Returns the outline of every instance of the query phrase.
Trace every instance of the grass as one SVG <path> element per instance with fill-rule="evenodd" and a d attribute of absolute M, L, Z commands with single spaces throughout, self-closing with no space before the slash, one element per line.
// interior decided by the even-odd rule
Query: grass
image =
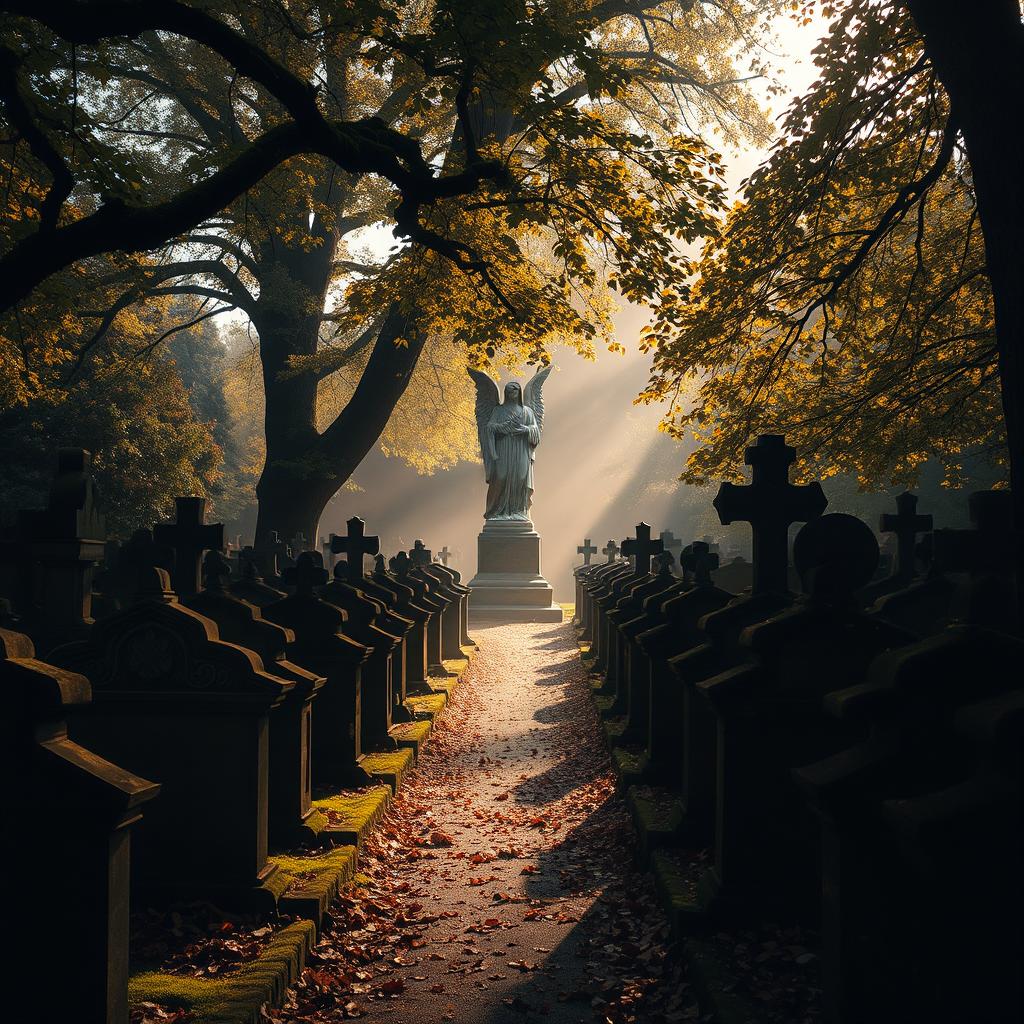
<path fill-rule="evenodd" d="M 266 948 L 258 957 L 221 979 L 201 979 L 171 975 L 159 972 L 143 972 L 129 979 L 129 999 L 132 1003 L 151 1002 L 170 1007 L 187 1009 L 205 1024 L 259 1024 L 261 1006 L 267 1002 L 279 1002 L 286 988 L 298 979 L 308 952 L 315 938 L 315 927 L 313 921 L 300 921 L 287 926 L 274 936 Z"/>

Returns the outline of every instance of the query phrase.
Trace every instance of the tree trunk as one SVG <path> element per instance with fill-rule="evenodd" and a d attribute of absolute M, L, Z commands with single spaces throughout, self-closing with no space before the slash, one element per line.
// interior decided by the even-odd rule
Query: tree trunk
<path fill-rule="evenodd" d="M 1007 538 L 1007 544 L 1016 543 L 1018 618 L 1020 622 L 1020 595 L 1024 594 L 1024 465 L 1024 244 L 1024 29 L 1017 0 L 981 0 L 967 7 L 956 0 L 906 0 L 906 5 L 923 36 L 927 54 L 949 96 L 954 121 L 963 134 L 970 163 L 986 249 L 987 267 L 993 294 L 1002 399 L 1006 427 L 1014 501 L 1015 538 Z"/>

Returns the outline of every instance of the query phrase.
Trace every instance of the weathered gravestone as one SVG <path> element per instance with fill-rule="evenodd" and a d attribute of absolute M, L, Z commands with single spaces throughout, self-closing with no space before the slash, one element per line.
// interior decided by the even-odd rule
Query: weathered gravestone
<path fill-rule="evenodd" d="M 692 633 L 692 621 L 684 612 L 681 632 L 686 649 L 668 657 L 668 666 L 682 688 L 683 719 L 680 725 L 683 735 L 680 752 L 688 829 L 701 830 L 707 826 L 717 762 L 717 731 L 707 706 L 693 689 L 700 682 L 746 660 L 747 654 L 737 644 L 743 629 L 785 608 L 793 600 L 788 588 L 788 529 L 793 522 L 809 521 L 819 516 L 828 503 L 818 483 L 800 486 L 789 483 L 788 473 L 797 453 L 777 435 L 762 435 L 745 453 L 746 463 L 752 467 L 752 482 L 745 486 L 722 483 L 714 504 L 724 524 L 742 520 L 751 523 L 754 557 L 751 591 L 707 612 L 696 622 L 697 636 Z M 703 600 L 716 605 L 723 591 L 706 589 L 687 609 L 698 608 Z M 682 605 L 686 600 L 685 594 L 678 599 Z"/>
<path fill-rule="evenodd" d="M 416 540 L 413 547 L 408 553 L 411 564 L 410 574 L 418 577 L 430 586 L 432 596 L 443 603 L 441 636 L 442 646 L 442 674 L 448 674 L 443 668 L 443 660 L 462 658 L 461 648 L 464 612 L 461 603 L 468 598 L 468 594 L 461 594 L 436 572 L 432 571 L 433 567 L 432 553 L 425 546 L 421 540 Z"/>
<path fill-rule="evenodd" d="M 896 497 L 897 513 L 883 513 L 879 520 L 879 531 L 895 538 L 895 553 L 890 574 L 886 577 L 869 584 L 861 591 L 859 598 L 863 604 L 869 605 L 884 595 L 904 588 L 912 582 L 916 574 L 916 548 L 918 535 L 931 532 L 933 525 L 932 515 L 917 514 L 918 497 L 908 491 L 904 491 Z"/>
<path fill-rule="evenodd" d="M 288 660 L 288 651 L 295 641 L 294 632 L 264 619 L 259 609 L 236 596 L 226 588 L 231 568 L 225 556 L 216 551 L 208 551 L 203 562 L 205 589 L 181 603 L 216 623 L 220 639 L 253 651 L 259 656 L 266 672 L 295 684 L 270 716 L 268 816 L 269 841 L 275 848 L 287 848 L 315 837 L 321 822 L 311 803 L 312 769 L 311 726 L 313 702 L 326 682 L 325 678 Z"/>
<path fill-rule="evenodd" d="M 399 696 L 396 697 L 396 708 L 405 701 L 407 696 L 424 694 L 432 692 L 427 682 L 428 670 L 428 633 L 429 625 L 436 615 L 433 611 L 417 602 L 415 590 L 386 569 L 384 554 L 377 554 L 372 580 L 380 593 L 393 594 L 391 607 L 394 613 L 410 623 L 410 629 L 406 634 L 403 648 L 405 669 Z"/>
<path fill-rule="evenodd" d="M 591 542 L 589 537 L 585 539 L 584 544 L 577 547 L 577 553 L 582 555 L 584 560 L 581 566 L 575 567 L 573 571 L 574 577 L 574 586 L 575 598 L 574 613 L 572 621 L 575 626 L 581 622 L 582 610 L 582 578 L 585 577 L 591 565 L 591 559 L 593 555 L 598 553 L 598 549 Z"/>
<path fill-rule="evenodd" d="M 436 558 L 441 564 L 447 568 L 451 559 L 452 555 L 446 544 L 444 547 L 437 552 Z"/>
<path fill-rule="evenodd" d="M 91 606 L 93 572 L 104 556 L 105 528 L 91 477 L 91 455 L 86 450 L 67 448 L 59 451 L 57 472 L 50 490 L 47 509 L 38 511 L 24 511 L 19 514 L 19 528 L 33 567 L 30 606 L 23 610 L 24 627 L 31 635 L 37 648 L 43 655 L 59 643 L 79 639 L 86 635 L 92 623 Z"/>
<path fill-rule="evenodd" d="M 317 699 L 316 713 L 312 721 L 312 762 L 315 785 L 366 785 L 372 778 L 360 763 L 363 755 L 361 728 L 362 668 L 370 654 L 368 648 L 345 635 L 346 612 L 318 596 L 315 590 L 329 582 L 317 552 L 303 552 L 295 566 L 285 570 L 284 581 L 295 593 L 263 607 L 262 612 L 265 619 L 291 630 L 296 638 L 289 651 L 300 666 L 328 679 Z"/>
<path fill-rule="evenodd" d="M 597 671 L 604 671 L 604 681 L 598 692 L 605 696 L 614 698 L 612 706 L 620 707 L 625 694 L 620 691 L 621 671 L 620 638 L 617 626 L 624 612 L 619 608 L 620 602 L 628 602 L 633 589 L 649 581 L 652 557 L 663 551 L 660 539 L 651 540 L 651 526 L 642 522 L 636 526 L 636 536 L 623 541 L 622 552 L 632 560 L 632 569 L 628 574 L 617 577 L 609 586 L 607 594 L 597 600 L 598 624 L 598 656 Z"/>
<path fill-rule="evenodd" d="M 653 610 L 653 603 L 689 588 L 689 584 L 677 578 L 672 572 L 674 558 L 670 551 L 663 550 L 654 556 L 658 568 L 653 578 L 629 589 L 617 606 L 613 622 L 618 632 L 618 669 L 619 685 L 616 700 L 609 705 L 605 713 L 606 717 L 623 715 L 622 730 L 617 734 L 616 746 L 637 745 L 646 752 L 650 727 L 650 666 L 646 656 L 637 643 L 637 637 L 651 626 L 650 614 Z"/>
<path fill-rule="evenodd" d="M 361 746 L 364 751 L 396 749 L 397 743 L 391 736 L 393 697 L 393 654 L 401 648 L 401 637 L 387 630 L 379 623 L 387 617 L 384 607 L 355 585 L 363 577 L 358 567 L 350 570 L 350 562 L 338 560 L 332 581 L 318 589 L 319 597 L 345 611 L 346 616 L 342 632 L 365 647 L 369 655 L 362 669 L 361 702 Z"/>
<path fill-rule="evenodd" d="M 19 823 L 17 876 L 11 880 L 7 911 L 19 933 L 11 944 L 9 968 L 25 998 L 41 1007 L 30 1015 L 32 1020 L 87 1021 L 99 1024 L 128 1024 L 129 889 L 131 829 L 140 822 L 142 805 L 157 795 L 161 787 L 110 762 L 68 738 L 65 720 L 69 710 L 89 703 L 91 695 L 87 678 L 37 660 L 29 637 L 0 628 L 0 680 L 6 703 L 3 730 L 5 757 L 4 808 L 9 821 Z M 73 893 L 63 882 L 73 879 Z"/>
<path fill-rule="evenodd" d="M 681 561 L 684 579 L 692 577 L 693 584 L 668 593 L 668 598 L 659 606 L 651 606 L 651 627 L 637 634 L 637 642 L 647 659 L 650 714 L 646 753 L 646 777 L 682 794 L 681 811 L 690 835 L 707 834 L 714 785 L 702 775 L 698 778 L 685 777 L 683 770 L 688 761 L 682 754 L 687 744 L 707 743 L 709 730 L 701 728 L 702 707 L 696 710 L 687 704 L 685 691 L 668 665 L 668 659 L 701 642 L 704 638 L 697 625 L 704 616 L 726 605 L 734 596 L 713 585 L 712 574 L 718 563 L 718 555 L 709 551 L 707 542 L 697 541 L 685 547 Z M 708 749 L 697 749 L 692 764 L 707 763 Z"/>
<path fill-rule="evenodd" d="M 871 579 L 878 561 L 878 544 L 870 528 L 851 515 L 835 514 L 815 518 L 801 529 L 794 543 L 794 559 L 806 593 L 791 607 L 744 630 L 739 642 L 747 660 L 699 683 L 696 689 L 712 704 L 717 724 L 717 761 L 714 865 L 700 882 L 704 900 L 722 899 L 746 913 L 762 911 L 777 918 L 817 927 L 820 895 L 818 828 L 791 780 L 792 769 L 854 743 L 858 734 L 822 712 L 822 701 L 829 692 L 860 681 L 872 660 L 880 653 L 913 642 L 914 635 L 861 612 L 855 594 Z"/>
<path fill-rule="evenodd" d="M 363 567 L 365 555 L 376 555 L 379 551 L 379 537 L 365 534 L 365 523 L 359 516 L 347 520 L 347 536 L 331 534 L 330 543 L 333 553 L 346 553 L 346 561 L 336 563 L 332 582 L 320 591 L 323 598 L 345 609 L 347 613 L 345 633 L 369 648 L 370 656 L 363 670 L 362 708 L 363 749 L 392 749 L 397 745 L 390 734 L 395 705 L 395 677 L 399 679 L 398 690 L 400 694 L 404 674 L 404 639 L 408 630 L 406 621 L 390 615 L 379 596 L 368 593 L 373 585 L 366 581 Z"/>
<path fill-rule="evenodd" d="M 620 551 L 619 545 L 611 538 L 601 550 L 605 557 L 605 562 L 591 568 L 580 576 L 586 578 L 583 583 L 581 596 L 582 602 L 582 611 L 579 617 L 580 638 L 589 643 L 593 643 L 594 637 L 594 606 L 593 593 L 604 578 L 621 570 Z M 584 657 L 589 657 L 589 653 Z"/>
<path fill-rule="evenodd" d="M 463 646 L 473 648 L 478 646 L 469 633 L 469 610 L 471 589 L 461 583 L 461 574 L 455 569 L 444 564 L 437 559 L 427 565 L 427 571 L 438 579 L 447 592 L 451 592 L 458 596 L 460 613 L 459 619 L 460 623 L 459 650 L 455 657 L 459 658 L 464 656 Z"/>
<path fill-rule="evenodd" d="M 163 544 L 174 550 L 175 556 L 171 579 L 174 590 L 180 597 L 188 597 L 198 592 L 201 586 L 201 568 L 203 555 L 208 549 L 221 550 L 224 546 L 224 524 L 205 524 L 206 497 L 176 497 L 176 521 L 172 524 L 159 524 L 153 527 L 153 539 L 156 544 Z"/>
<path fill-rule="evenodd" d="M 1016 588 L 1014 574 L 1012 500 L 1010 491 L 979 491 L 969 495 L 968 502 L 972 530 L 938 529 L 926 536 L 922 552 L 931 560 L 927 577 L 880 597 L 871 608 L 872 613 L 923 636 L 938 632 L 955 620 L 984 623 L 998 629 L 1015 629 Z"/>
<path fill-rule="evenodd" d="M 658 535 L 664 550 L 674 555 L 673 564 L 677 563 L 679 556 L 677 553 L 681 553 L 683 546 L 683 542 L 677 538 L 672 530 L 664 530 Z"/>
<path fill-rule="evenodd" d="M 824 885 L 822 891 L 824 1005 L 829 1020 L 849 1024 L 868 1019 L 886 1024 L 918 1019 L 940 1022 L 1020 1020 L 1021 1014 L 1021 752 L 1024 747 L 1024 693 L 1020 681 L 1024 642 L 980 626 L 957 626 L 878 658 L 863 683 L 829 695 L 825 710 L 869 734 L 865 741 L 797 771 L 796 778 L 821 817 Z"/>
<path fill-rule="evenodd" d="M 58 648 L 50 655 L 55 664 L 86 674 L 93 688 L 93 703 L 76 709 L 69 723 L 73 739 L 124 767 L 161 783 L 162 797 L 137 832 L 133 876 L 148 890 L 177 897 L 212 898 L 228 905 L 274 906 L 273 876 L 277 869 L 267 862 L 269 717 L 295 684 L 264 672 L 258 655 L 220 640 L 214 622 L 181 605 L 169 587 L 168 573 L 156 567 L 141 567 L 135 604 L 95 624 L 86 640 Z"/>
<path fill-rule="evenodd" d="M 258 561 L 253 548 L 247 547 L 242 551 L 241 564 L 241 578 L 230 583 L 228 589 L 235 596 L 259 608 L 272 604 L 287 596 L 285 591 L 268 585 L 259 574 Z"/>
<path fill-rule="evenodd" d="M 397 581 L 413 590 L 415 604 L 431 612 L 431 618 L 426 622 L 427 658 L 427 675 L 444 675 L 446 671 L 443 666 L 442 617 L 444 610 L 451 603 L 441 597 L 433 581 L 425 581 L 420 574 L 414 572 L 414 566 L 406 552 L 401 551 L 390 560 L 389 566 Z"/>

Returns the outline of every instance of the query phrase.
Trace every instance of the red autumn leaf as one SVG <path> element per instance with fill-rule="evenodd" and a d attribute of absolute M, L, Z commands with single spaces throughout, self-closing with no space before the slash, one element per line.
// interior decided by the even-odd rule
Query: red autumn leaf
<path fill-rule="evenodd" d="M 380 993 L 387 995 L 395 995 L 404 992 L 405 988 L 405 982 L 401 979 L 392 979 L 383 983 L 380 987 Z"/>
<path fill-rule="evenodd" d="M 534 865 L 525 865 L 520 872 L 521 875 L 531 875 L 539 873 L 539 868 Z"/>

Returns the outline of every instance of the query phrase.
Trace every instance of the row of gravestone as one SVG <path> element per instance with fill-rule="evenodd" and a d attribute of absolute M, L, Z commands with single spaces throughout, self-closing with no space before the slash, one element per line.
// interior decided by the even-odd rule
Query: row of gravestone
<path fill-rule="evenodd" d="M 691 889 L 674 907 L 686 929 L 776 921 L 821 932 L 823 1006 L 831 1022 L 1008 1021 L 1021 1019 L 1021 758 L 1024 735 L 1024 645 L 1018 637 L 1009 491 L 978 492 L 970 497 L 972 530 L 932 530 L 931 517 L 918 515 L 914 495 L 904 494 L 879 526 L 898 538 L 891 575 L 873 582 L 879 551 L 873 531 L 853 516 L 824 513 L 827 501 L 820 485 L 792 486 L 787 477 L 795 453 L 778 435 L 765 435 L 745 453 L 753 475 L 749 486 L 722 485 L 714 503 L 722 522 L 747 521 L 754 537 L 750 588 L 735 593 L 712 578 L 718 559 L 702 541 L 681 550 L 681 577 L 670 572 L 672 556 L 643 523 L 621 547 L 606 545 L 606 562 L 577 567 L 577 618 L 609 739 L 650 859 L 667 892 Z M 788 527 L 800 522 L 791 555 L 802 593 L 789 590 Z"/>
<path fill-rule="evenodd" d="M 2 549 L 5 628 L 0 629 L 0 677 L 15 711 L 5 716 L 6 810 L 19 866 L 7 879 L 15 900 L 9 919 L 29 926 L 11 975 L 47 1002 L 48 1019 L 126 1022 L 129 883 L 151 900 L 209 899 L 221 906 L 271 910 L 280 889 L 269 852 L 333 844 L 332 829 L 311 804 L 313 788 L 335 790 L 372 781 L 362 764 L 366 751 L 394 749 L 392 724 L 413 717 L 406 698 L 430 690 L 427 681 L 468 646 L 468 589 L 421 544 L 364 574 L 363 556 L 380 546 L 357 519 L 349 520 L 347 537 L 333 537 L 333 551 L 347 553 L 330 580 L 319 552 L 302 552 L 271 587 L 248 560 L 242 578 L 232 581 L 219 526 L 204 523 L 202 499 L 178 499 L 178 522 L 137 533 L 105 576 L 105 616 L 92 620 L 90 577 L 105 548 L 87 452 L 64 450 L 46 510 L 22 514 L 17 533 Z M 59 964 L 60 986 L 46 984 Z"/>

